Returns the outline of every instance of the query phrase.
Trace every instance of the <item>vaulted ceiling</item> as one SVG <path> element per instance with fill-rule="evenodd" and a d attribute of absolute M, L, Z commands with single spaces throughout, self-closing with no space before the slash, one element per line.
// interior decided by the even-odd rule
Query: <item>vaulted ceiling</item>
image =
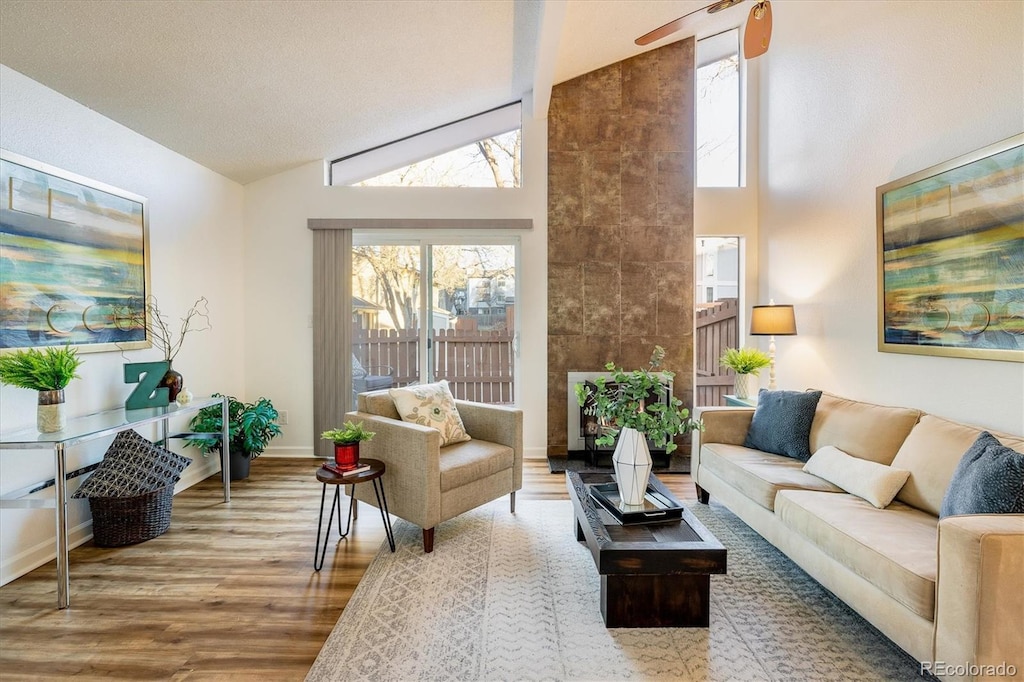
<path fill-rule="evenodd" d="M 688 36 L 704 37 L 742 22 L 748 9 L 742 6 L 712 16 L 700 12 L 684 30 L 644 48 L 634 45 L 634 38 L 706 4 L 705 0 L 205 0 L 91 0 L 0 0 L 0 62 L 197 162 L 243 184 L 314 160 L 341 157 L 523 98 L 528 115 L 545 116 L 551 85 Z"/>

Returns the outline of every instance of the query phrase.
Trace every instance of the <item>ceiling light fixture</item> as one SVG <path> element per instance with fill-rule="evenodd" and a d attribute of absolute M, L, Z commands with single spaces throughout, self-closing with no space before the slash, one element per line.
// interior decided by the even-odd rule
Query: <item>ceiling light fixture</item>
<path fill-rule="evenodd" d="M 751 9 L 744 31 L 744 56 L 748 59 L 758 57 L 767 51 L 771 36 L 772 26 L 772 14 L 769 0 L 759 0 Z M 635 44 L 645 46 L 681 30 L 689 17 L 702 12 L 715 14 L 745 1 L 743 0 L 719 0 L 710 5 L 700 8 L 651 31 L 635 40 Z"/>

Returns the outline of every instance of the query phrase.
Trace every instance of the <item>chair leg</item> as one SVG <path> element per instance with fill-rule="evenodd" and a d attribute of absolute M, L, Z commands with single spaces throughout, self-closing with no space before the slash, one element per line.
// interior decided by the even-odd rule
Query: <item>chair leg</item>
<path fill-rule="evenodd" d="M 510 497 L 510 509 L 511 513 L 515 514 L 515 505 L 516 495 L 515 491 L 512 491 Z"/>
<path fill-rule="evenodd" d="M 704 490 L 702 487 L 695 483 L 695 486 L 699 502 L 703 504 L 708 504 L 710 496 L 708 491 Z"/>
<path fill-rule="evenodd" d="M 430 528 L 428 529 L 423 529 L 423 537 L 424 553 L 431 553 L 433 550 L 434 538 L 434 534 L 435 528 Z"/>

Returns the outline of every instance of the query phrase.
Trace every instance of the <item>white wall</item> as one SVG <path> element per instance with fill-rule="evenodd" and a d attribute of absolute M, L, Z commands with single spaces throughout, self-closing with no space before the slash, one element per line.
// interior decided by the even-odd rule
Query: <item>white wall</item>
<path fill-rule="evenodd" d="M 760 66 L 761 164 L 759 201 L 761 297 L 795 304 L 799 336 L 778 339 L 780 388 L 818 387 L 854 398 L 917 407 L 933 414 L 1019 434 L 1024 433 L 1024 364 L 877 352 L 875 187 L 997 141 L 1024 130 L 1024 50 L 1024 8 L 1017 2 L 908 1 L 904 2 L 815 2 L 782 0 L 773 3 L 774 30 L 770 49 Z"/>
<path fill-rule="evenodd" d="M 213 329 L 188 337 L 173 366 L 184 375 L 186 386 L 197 396 L 218 392 L 244 393 L 243 361 L 242 258 L 242 187 L 6 67 L 0 65 L 0 148 L 140 195 L 149 199 L 152 290 L 169 318 L 178 319 L 200 295 L 209 298 Z M 0 513 L 0 585 L 54 557 L 54 510 L 3 509 Z M 132 388 L 123 383 L 122 364 L 129 362 L 161 359 L 159 352 L 151 350 L 83 354 L 82 378 L 72 382 L 66 391 L 69 417 L 121 406 Z M 0 494 L 53 477 L 53 455 L 42 451 L 5 451 L 0 452 Z M 0 429 L 6 431 L 35 424 L 35 392 L 4 386 L 0 388 Z M 75 501 L 68 506 L 73 545 L 82 543 L 91 534 L 87 502 Z M 197 456 L 197 461 L 185 471 L 179 490 L 219 470 L 216 458 Z M 69 455 L 69 469 L 98 460 L 110 439 L 73 448 Z M 52 488 L 37 495 L 52 496 Z"/>
<path fill-rule="evenodd" d="M 524 409 L 524 435 L 526 456 L 546 456 L 547 186 L 547 121 L 523 120 L 523 187 L 519 189 L 391 188 L 324 187 L 323 163 L 312 163 L 245 186 L 245 220 L 247 236 L 245 254 L 245 312 L 249 325 L 246 336 L 245 373 L 249 394 L 266 396 L 289 415 L 289 424 L 267 450 L 267 455 L 313 455 L 312 390 L 312 232 L 307 229 L 308 218 L 533 218 L 534 230 L 514 232 L 522 239 L 522 267 L 516 278 L 522 288 L 520 374 L 516 389 L 518 406 Z"/>

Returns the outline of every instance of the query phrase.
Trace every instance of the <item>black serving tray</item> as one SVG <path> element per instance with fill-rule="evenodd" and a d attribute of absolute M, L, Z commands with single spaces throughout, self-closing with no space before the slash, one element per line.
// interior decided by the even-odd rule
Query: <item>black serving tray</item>
<path fill-rule="evenodd" d="M 616 482 L 600 484 L 589 484 L 587 487 L 592 498 L 611 513 L 621 525 L 660 523 L 681 520 L 683 510 L 683 506 L 675 500 L 657 491 L 648 483 L 643 505 L 627 505 L 623 503 Z"/>

